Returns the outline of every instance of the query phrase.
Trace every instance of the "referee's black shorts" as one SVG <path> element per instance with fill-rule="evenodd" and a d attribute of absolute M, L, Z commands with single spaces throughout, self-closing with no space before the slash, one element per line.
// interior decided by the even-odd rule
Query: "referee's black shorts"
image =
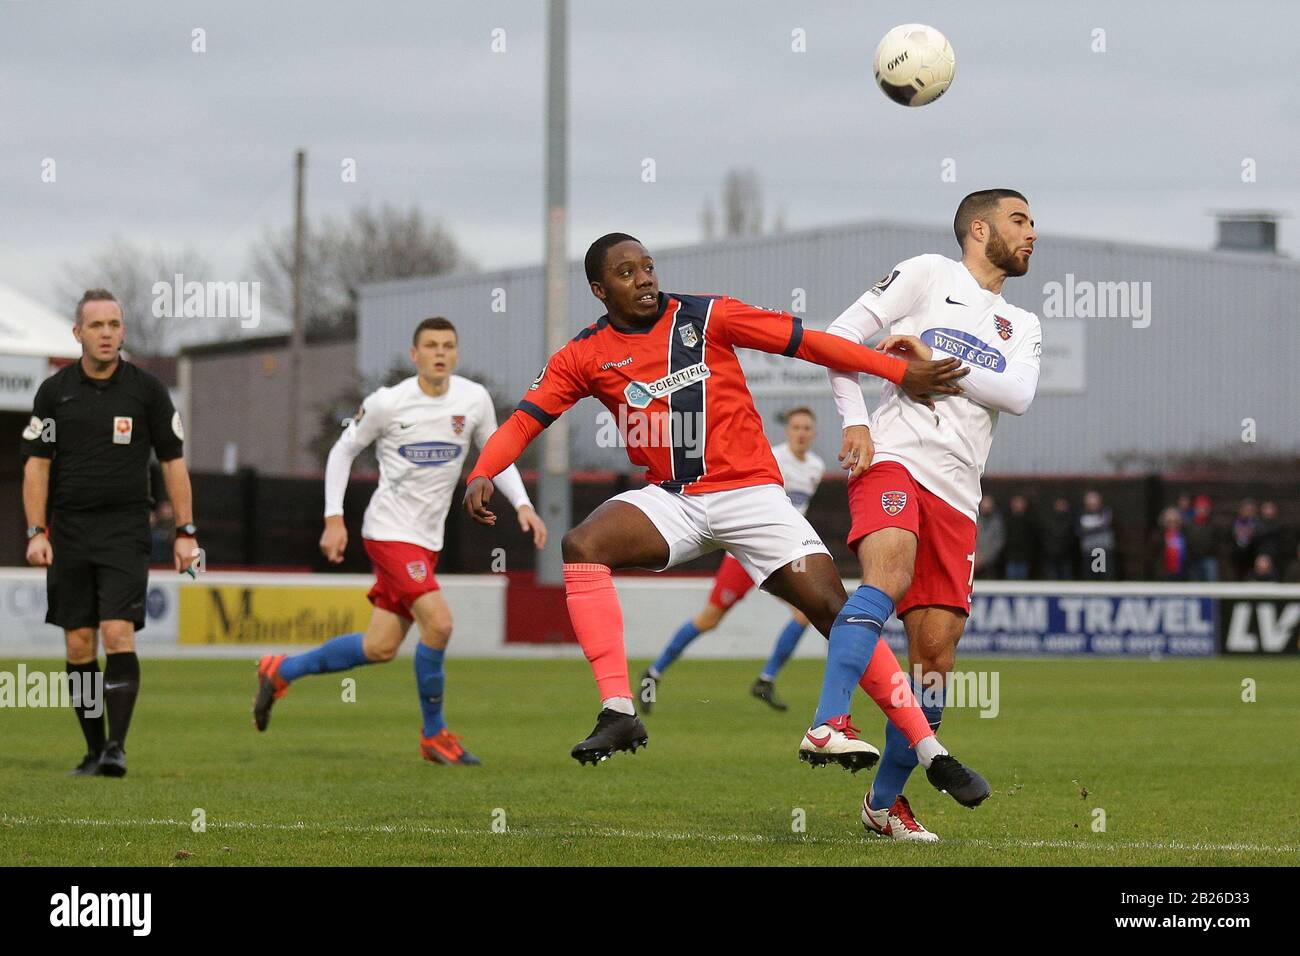
<path fill-rule="evenodd" d="M 50 537 L 54 560 L 47 570 L 48 609 L 45 621 L 64 629 L 95 628 L 104 620 L 125 620 L 133 622 L 137 631 L 144 628 L 150 552 L 150 533 L 147 510 L 132 509 L 128 511 L 57 511 L 52 517 Z"/>

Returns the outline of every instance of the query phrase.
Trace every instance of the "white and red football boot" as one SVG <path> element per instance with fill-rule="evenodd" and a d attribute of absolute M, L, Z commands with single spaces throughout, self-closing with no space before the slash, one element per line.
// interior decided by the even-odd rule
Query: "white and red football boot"
<path fill-rule="evenodd" d="M 916 820 L 906 797 L 900 794 L 890 807 L 880 810 L 873 810 L 869 804 L 870 791 L 863 799 L 861 819 L 865 829 L 869 832 L 892 839 L 919 842 L 938 842 L 939 837 L 928 830 Z"/>
<path fill-rule="evenodd" d="M 872 768 L 879 759 L 880 753 L 874 746 L 858 737 L 858 729 L 852 725 L 849 714 L 843 714 L 808 730 L 799 747 L 799 758 L 815 766 L 822 766 L 832 761 L 855 773 L 860 770 Z"/>

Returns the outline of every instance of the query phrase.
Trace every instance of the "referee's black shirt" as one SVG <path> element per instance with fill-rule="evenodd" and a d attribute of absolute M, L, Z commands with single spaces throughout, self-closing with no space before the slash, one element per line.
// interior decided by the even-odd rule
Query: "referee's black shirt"
<path fill-rule="evenodd" d="M 23 455 L 52 458 L 49 507 L 50 511 L 135 511 L 151 507 L 149 465 L 151 449 L 161 462 L 183 457 L 183 428 L 166 388 L 157 378 L 121 358 L 112 376 L 101 380 L 87 377 L 79 360 L 58 371 L 41 384 L 34 400 L 33 417 L 23 435 Z"/>

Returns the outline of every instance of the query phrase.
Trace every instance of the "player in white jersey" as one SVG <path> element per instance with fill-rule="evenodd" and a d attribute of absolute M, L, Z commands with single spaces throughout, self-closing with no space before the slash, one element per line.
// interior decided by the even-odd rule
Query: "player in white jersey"
<path fill-rule="evenodd" d="M 839 461 L 848 471 L 852 525 L 848 544 L 860 556 L 864 585 L 853 598 L 870 605 L 881 624 L 896 609 L 908 637 L 910 680 L 935 731 L 942 717 L 945 686 L 970 609 L 980 484 L 1000 412 L 1023 415 L 1034 397 L 1039 374 L 1041 333 L 1038 316 L 1007 303 L 1000 294 L 1006 277 L 1025 275 L 1037 236 L 1026 199 L 1014 190 L 992 189 L 967 195 L 957 210 L 953 229 L 962 248 L 962 261 L 926 254 L 901 262 L 834 321 L 827 331 L 861 343 L 882 331 L 889 334 L 877 347 L 907 358 L 955 356 L 971 371 L 961 380 L 963 395 L 935 396 L 932 407 L 913 401 L 887 383 L 875 413 L 868 415 L 856 373 L 829 373 L 845 435 Z M 938 839 L 917 822 L 902 791 L 917 758 L 902 735 L 887 726 L 885 748 L 874 783 L 863 802 L 862 820 L 867 830 L 897 839 L 932 841 Z"/>
<path fill-rule="evenodd" d="M 731 608 L 743 598 L 754 585 L 753 578 L 733 556 L 726 554 L 715 575 L 714 585 L 703 610 L 679 627 L 654 663 L 641 675 L 639 691 L 643 714 L 650 714 L 657 699 L 658 683 L 667 669 L 698 636 L 716 628 Z M 781 473 L 786 494 L 801 515 L 805 514 L 825 471 L 825 463 L 810 447 L 816 435 L 815 416 L 809 408 L 799 406 L 783 414 L 786 441 L 773 447 L 773 454 Z M 793 653 L 809 622 L 800 611 L 791 607 L 791 618 L 780 632 L 770 658 L 751 688 L 751 695 L 783 712 L 788 706 L 775 694 L 774 681 L 781 668 Z"/>
<path fill-rule="evenodd" d="M 498 425 L 490 395 L 482 385 L 453 374 L 458 358 L 457 334 L 451 321 L 438 317 L 423 320 L 415 330 L 410 356 L 419 374 L 369 395 L 328 455 L 325 482 L 325 528 L 319 547 L 330 562 L 341 563 L 348 537 L 343 518 L 343 501 L 352 461 L 369 445 L 375 442 L 381 477 L 364 515 L 362 540 L 377 578 L 368 595 L 374 609 L 366 632 L 341 635 L 304 654 L 265 656 L 259 663 L 259 689 L 253 705 L 256 729 L 265 731 L 272 706 L 299 676 L 345 670 L 365 664 L 388 661 L 395 656 L 413 620 L 419 625 L 420 641 L 415 653 L 415 673 L 423 719 L 420 747 L 423 758 L 442 764 L 471 765 L 480 763 L 448 729 L 442 712 L 444 689 L 443 658 L 452 630 L 452 617 L 434 573 L 443 542 L 445 520 L 471 439 L 481 448 Z M 539 551 L 545 544 L 546 528 L 531 505 L 519 473 L 512 465 L 498 476 L 497 483 L 516 510 L 520 528 L 531 535 Z"/>

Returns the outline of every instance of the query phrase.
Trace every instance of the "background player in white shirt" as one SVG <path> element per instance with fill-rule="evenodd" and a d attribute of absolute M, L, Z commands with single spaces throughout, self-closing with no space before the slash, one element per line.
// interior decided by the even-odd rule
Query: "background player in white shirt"
<path fill-rule="evenodd" d="M 704 608 L 678 629 L 653 664 L 641 675 L 639 690 L 643 713 L 649 714 L 657 700 L 658 682 L 666 670 L 695 638 L 716 628 L 731 608 L 743 598 L 754 585 L 753 579 L 734 556 L 726 554 L 715 575 L 713 588 Z M 825 471 L 825 463 L 810 447 L 816 435 L 815 416 L 809 408 L 799 407 L 787 411 L 783 417 L 786 441 L 773 447 L 773 454 L 782 475 L 786 494 L 801 516 L 805 514 Z M 781 712 L 788 707 L 775 693 L 774 680 L 793 652 L 810 621 L 800 611 L 791 607 L 791 619 L 780 632 L 770 658 L 751 688 L 752 695 Z"/>
<path fill-rule="evenodd" d="M 447 728 L 442 712 L 444 687 L 443 658 L 452 630 L 452 617 L 434 574 L 443 541 L 444 523 L 471 439 L 481 448 L 498 425 L 489 392 L 480 384 L 453 374 L 458 360 L 457 335 L 451 321 L 438 317 L 423 320 L 415 330 L 410 356 L 419 374 L 369 395 L 330 452 L 325 475 L 325 528 L 319 547 L 332 563 L 341 563 L 348 537 L 343 518 L 343 500 L 352 462 L 366 446 L 376 441 L 381 478 L 366 510 L 362 530 L 363 544 L 374 565 L 376 580 L 368 595 L 374 607 L 367 632 L 341 635 L 302 655 L 268 655 L 259 661 L 259 689 L 253 705 L 256 729 L 266 730 L 272 704 L 284 694 L 291 681 L 303 675 L 338 671 L 394 658 L 413 620 L 419 624 L 420 640 L 414 659 L 422 715 L 421 754 L 433 763 L 469 765 L 480 763 Z M 531 533 L 537 549 L 545 547 L 546 529 L 530 502 L 518 472 L 512 465 L 498 476 L 498 484 L 516 510 L 521 530 Z"/>
<path fill-rule="evenodd" d="M 875 414 L 868 416 L 856 373 L 829 373 L 845 432 L 840 461 L 849 472 L 849 496 L 852 521 L 849 543 L 861 560 L 864 586 L 849 600 L 870 604 L 882 624 L 895 607 L 907 633 L 912 681 L 920 674 L 922 685 L 914 689 L 936 731 L 942 715 L 944 688 L 970 608 L 980 484 L 1000 411 L 1023 415 L 1034 397 L 1039 373 L 1042 334 L 1037 316 L 1007 303 L 1000 294 L 1006 277 L 1026 274 L 1036 235 L 1026 199 L 1011 189 L 991 189 L 970 194 L 958 206 L 953 227 L 963 252 L 960 263 L 939 255 L 922 255 L 900 263 L 830 325 L 827 331 L 861 343 L 882 330 L 891 334 L 877 346 L 901 357 L 929 359 L 932 354 L 956 356 L 971 370 L 961 381 L 963 395 L 935 396 L 931 407 L 907 398 L 887 383 Z M 898 839 L 933 841 L 938 838 L 917 823 L 902 790 L 918 759 L 903 736 L 887 726 L 885 750 L 871 790 L 864 798 L 862 820 L 868 830 Z"/>

